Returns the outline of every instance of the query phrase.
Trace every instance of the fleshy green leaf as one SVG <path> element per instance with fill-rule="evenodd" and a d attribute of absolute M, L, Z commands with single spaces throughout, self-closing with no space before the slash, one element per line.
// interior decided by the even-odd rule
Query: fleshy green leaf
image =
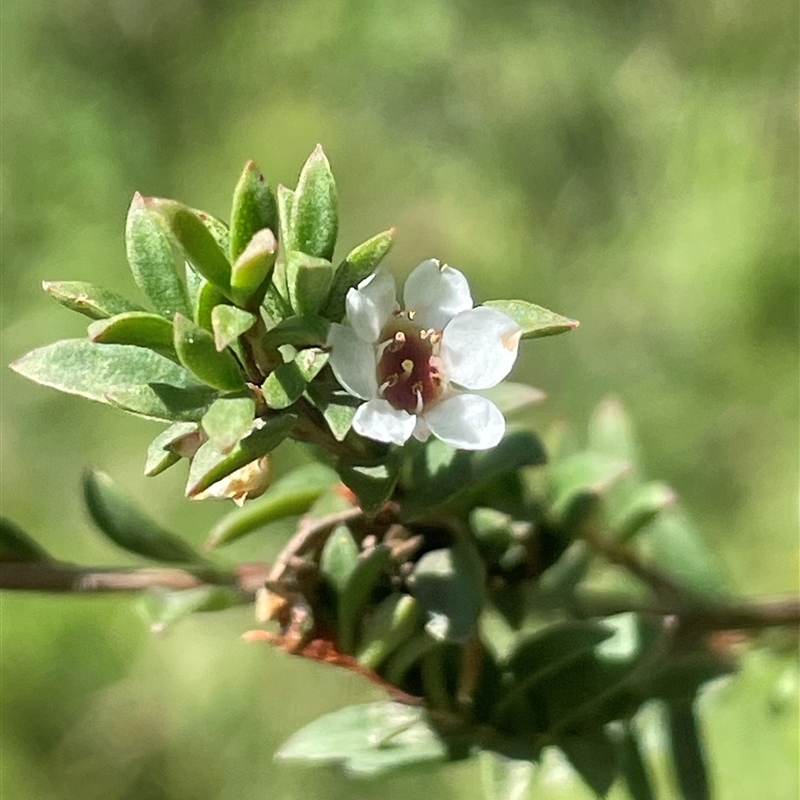
<path fill-rule="evenodd" d="M 342 652 L 351 653 L 355 651 L 359 622 L 367 602 L 376 586 L 386 578 L 392 564 L 391 548 L 382 543 L 359 555 L 340 589 L 338 600 L 338 646 Z"/>
<path fill-rule="evenodd" d="M 196 271 L 214 285 L 225 295 L 231 299 L 231 266 L 226 254 L 217 242 L 207 226 L 195 211 L 175 201 L 158 198 L 148 198 L 144 201 L 152 212 L 161 216 L 181 246 L 188 260 Z"/>
<path fill-rule="evenodd" d="M 213 322 L 212 318 L 213 310 L 218 306 L 227 302 L 226 298 L 218 288 L 197 273 L 187 262 L 187 282 L 189 286 L 189 292 L 193 313 L 192 317 L 196 324 L 209 331 L 213 331 Z M 193 277 L 189 283 L 189 276 Z"/>
<path fill-rule="evenodd" d="M 349 289 L 357 286 L 360 282 L 373 273 L 393 245 L 396 229 L 392 228 L 373 237 L 354 248 L 345 258 L 338 267 L 322 315 L 329 320 L 339 322 L 345 314 L 345 299 Z"/>
<path fill-rule="evenodd" d="M 0 563 L 45 562 L 53 560 L 49 553 L 30 536 L 24 531 L 11 521 L 0 517 Z"/>
<path fill-rule="evenodd" d="M 527 339 L 536 338 L 563 333 L 578 327 L 578 321 L 567 318 L 534 304 L 519 300 L 495 300 L 484 303 L 484 305 L 498 309 L 514 319 L 523 329 L 522 338 Z"/>
<path fill-rule="evenodd" d="M 156 476 L 179 461 L 182 456 L 172 448 L 173 444 L 187 437 L 197 434 L 198 426 L 194 423 L 188 422 L 177 422 L 170 426 L 157 436 L 148 447 L 144 473 L 148 477 Z"/>
<path fill-rule="evenodd" d="M 632 472 L 637 471 L 639 460 L 639 449 L 635 436 L 632 421 L 622 405 L 616 398 L 611 397 L 606 399 L 597 406 L 589 423 L 589 448 L 606 455 L 629 462 Z"/>
<path fill-rule="evenodd" d="M 276 755 L 279 759 L 309 761 L 323 763 L 343 763 L 345 772 L 355 777 L 374 777 L 392 769 L 419 763 L 443 762 L 449 759 L 447 746 L 427 720 L 427 711 L 423 708 L 392 702 L 381 701 L 373 703 L 348 707 L 319 718 L 294 735 L 281 747 Z"/>
<path fill-rule="evenodd" d="M 233 355 L 227 350 L 221 352 L 216 349 L 214 338 L 210 333 L 181 315 L 176 315 L 174 322 L 175 348 L 182 364 L 204 383 L 222 391 L 237 391 L 245 388 L 245 382 L 238 364 Z"/>
<path fill-rule="evenodd" d="M 335 439 L 340 442 L 344 440 L 351 429 L 354 416 L 358 407 L 363 401 L 340 389 L 314 384 L 310 384 L 307 388 L 307 394 L 316 408 L 321 412 Z"/>
<path fill-rule="evenodd" d="M 146 200 L 137 192 L 134 196 L 128 214 L 126 226 L 126 244 L 128 261 L 135 281 L 149 299 L 157 311 L 170 320 L 176 313 L 188 314 L 188 305 L 185 287 L 178 276 L 183 267 L 183 259 L 158 214 L 146 205 Z"/>
<path fill-rule="evenodd" d="M 70 309 L 83 314 L 93 319 L 103 319 L 127 312 L 134 311 L 145 311 L 142 307 L 128 300 L 117 293 L 86 282 L 50 281 L 45 281 L 41 284 L 44 290 L 60 303 Z"/>
<path fill-rule="evenodd" d="M 305 390 L 306 383 L 296 363 L 292 361 L 281 365 L 268 375 L 261 387 L 266 405 L 272 409 L 281 410 L 290 406 L 300 398 Z"/>
<path fill-rule="evenodd" d="M 202 426 L 211 441 L 220 453 L 228 453 L 242 437 L 251 430 L 255 413 L 256 405 L 252 395 L 232 397 L 223 397 L 214 401 L 202 418 Z"/>
<path fill-rule="evenodd" d="M 177 407 L 183 407 L 184 394 L 195 394 L 198 390 L 207 397 L 208 393 L 184 367 L 148 349 L 125 345 L 109 345 L 79 339 L 60 341 L 32 351 L 11 364 L 12 369 L 31 380 L 67 393 L 76 394 L 96 401 L 125 406 L 123 402 L 117 402 L 118 396 L 138 392 L 140 386 L 145 394 L 149 392 L 151 405 L 162 398 L 161 408 L 169 413 L 172 399 Z M 169 420 L 179 418 L 172 415 L 147 413 L 131 407 L 132 412 Z"/>
<path fill-rule="evenodd" d="M 98 343 L 111 344 L 130 345 L 147 348 L 170 358 L 177 359 L 173 342 L 173 326 L 170 321 L 159 315 L 146 312 L 131 311 L 116 315 L 110 318 L 95 321 L 89 325 L 88 334 L 91 340 Z"/>
<path fill-rule="evenodd" d="M 147 592 L 141 600 L 140 607 L 149 622 L 152 633 L 161 633 L 183 619 L 194 613 L 223 610 L 241 602 L 234 588 L 215 586 L 199 586 L 182 590 L 153 589 Z"/>
<path fill-rule="evenodd" d="M 149 384 L 114 388 L 105 393 L 104 400 L 114 407 L 127 412 L 155 420 L 170 422 L 195 422 L 200 420 L 209 406 L 219 394 L 209 386 L 197 385 L 182 387 L 153 382 Z"/>
<path fill-rule="evenodd" d="M 309 464 L 294 470 L 275 482 L 262 497 L 249 503 L 242 508 L 230 512 L 215 524 L 205 544 L 208 550 L 231 542 L 272 522 L 288 517 L 306 513 L 321 496 L 339 481 L 337 473 L 321 464 Z"/>
<path fill-rule="evenodd" d="M 138 508 L 127 496 L 122 493 L 107 474 L 97 471 L 86 471 L 83 484 L 85 502 L 93 522 L 110 540 L 127 551 L 162 562 L 207 563 L 186 541 L 162 528 Z"/>
<path fill-rule="evenodd" d="M 548 470 L 548 475 L 551 486 L 552 508 L 553 514 L 558 518 L 564 518 L 568 516 L 575 503 L 580 501 L 582 497 L 601 495 L 612 484 L 629 470 L 628 462 L 591 451 L 585 451 L 553 463 Z"/>
<path fill-rule="evenodd" d="M 288 297 L 292 307 L 297 315 L 317 315 L 321 306 L 325 303 L 334 275 L 334 269 L 330 261 L 295 250 L 287 253 L 286 270 L 286 276 L 288 291 Z"/>
<path fill-rule="evenodd" d="M 346 585 L 355 567 L 358 555 L 358 547 L 349 529 L 346 525 L 341 524 L 336 527 L 327 538 L 320 557 L 320 572 L 339 595 Z"/>
<path fill-rule="evenodd" d="M 304 315 L 285 318 L 263 336 L 263 343 L 265 347 L 274 349 L 287 344 L 299 348 L 317 345 L 321 346 L 326 344 L 330 322 L 322 317 L 313 315 Z"/>
<path fill-rule="evenodd" d="M 319 373 L 327 363 L 330 357 L 330 353 L 318 348 L 307 348 L 298 352 L 293 360 L 300 376 L 305 383 L 310 383 Z"/>
<path fill-rule="evenodd" d="M 500 410 L 506 416 L 518 411 L 528 408 L 532 405 L 540 403 L 545 397 L 544 392 L 528 385 L 509 381 L 504 381 L 496 386 L 476 393 L 492 401 Z"/>
<path fill-rule="evenodd" d="M 278 236 L 281 247 L 285 253 L 295 249 L 297 249 L 292 224 L 292 211 L 295 200 L 295 192 L 287 187 L 279 184 L 277 188 L 276 198 L 277 202 L 279 225 L 279 232 Z M 279 284 L 278 287 L 286 297 L 285 291 L 286 287 Z"/>
<path fill-rule="evenodd" d="M 573 767 L 598 797 L 604 797 L 611 788 L 619 768 L 616 746 L 601 727 L 586 732 L 578 736 L 563 737 L 558 740 L 558 746 L 564 753 Z"/>
<path fill-rule="evenodd" d="M 337 463 L 336 468 L 343 482 L 356 496 L 362 509 L 369 514 L 376 513 L 391 495 L 397 482 L 401 463 L 399 458 L 389 458 L 385 463 L 372 466 L 366 466 L 350 463 L 342 457 Z"/>
<path fill-rule="evenodd" d="M 631 490 L 625 503 L 614 516 L 611 526 L 615 533 L 615 537 L 621 542 L 627 542 L 654 520 L 660 512 L 675 505 L 677 497 L 674 491 L 664 483 L 658 482 L 648 482 Z"/>
<path fill-rule="evenodd" d="M 421 611 L 417 600 L 408 594 L 392 593 L 371 609 L 362 634 L 360 646 L 356 655 L 358 662 L 374 671 L 389 657 L 394 650 L 410 638 L 416 630 L 421 617 Z"/>
<path fill-rule="evenodd" d="M 479 754 L 481 781 L 483 789 L 485 800 L 526 800 L 529 795 L 529 787 L 537 766 L 530 760 L 512 759 L 498 753 L 482 750 Z"/>
<path fill-rule="evenodd" d="M 438 640 L 463 641 L 474 632 L 483 604 L 483 588 L 484 576 L 479 559 L 461 545 L 429 551 L 419 559 L 408 582 L 413 595 L 417 598 L 428 617 L 425 629 Z"/>
<path fill-rule="evenodd" d="M 278 210 L 276 197 L 254 161 L 248 161 L 234 191 L 230 218 L 231 222 L 229 255 L 231 262 L 235 262 L 244 251 L 258 230 L 268 229 L 278 236 Z"/>
<path fill-rule="evenodd" d="M 189 497 L 196 496 L 242 467 L 269 453 L 288 436 L 297 419 L 293 414 L 282 414 L 265 421 L 258 419 L 252 432 L 238 442 L 228 454 L 221 454 L 211 442 L 206 442 L 197 452 L 192 462 L 185 494 Z"/>
<path fill-rule="evenodd" d="M 621 771 L 632 800 L 656 800 L 649 772 L 638 737 L 631 723 L 626 723 L 623 736 L 620 745 L 620 751 Z"/>
<path fill-rule="evenodd" d="M 242 307 L 258 308 L 267 290 L 269 279 L 276 261 L 278 243 L 273 233 L 268 228 L 256 232 L 247 246 L 232 265 L 231 272 L 231 293 L 236 303 Z"/>
<path fill-rule="evenodd" d="M 211 313 L 211 324 L 213 331 L 216 348 L 220 352 L 236 342 L 240 336 L 250 329 L 257 321 L 256 316 L 247 311 L 226 304 L 222 304 L 214 307 Z"/>
<path fill-rule="evenodd" d="M 230 232 L 228 226 L 223 221 L 204 211 L 197 209 L 190 209 L 193 214 L 202 222 L 212 236 L 214 240 L 224 253 L 228 253 L 230 242 Z"/>
<path fill-rule="evenodd" d="M 294 248 L 315 257 L 330 261 L 333 256 L 338 230 L 337 193 L 334 179 L 327 159 L 320 145 L 317 146 L 302 168 L 294 195 L 294 201 L 292 205 L 291 226 Z"/>
<path fill-rule="evenodd" d="M 676 780 L 684 800 L 711 800 L 711 791 L 703 744 L 701 740 L 698 725 L 691 701 L 667 704 L 667 712 L 671 751 Z"/>

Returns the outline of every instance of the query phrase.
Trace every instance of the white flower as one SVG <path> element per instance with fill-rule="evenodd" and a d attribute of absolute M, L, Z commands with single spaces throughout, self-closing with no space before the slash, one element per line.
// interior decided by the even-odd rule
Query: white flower
<path fill-rule="evenodd" d="M 337 379 L 347 392 L 366 401 L 357 409 L 352 427 L 358 434 L 372 439 L 402 445 L 413 435 L 424 442 L 431 434 L 458 449 L 479 450 L 494 447 L 504 435 L 505 421 L 499 409 L 487 398 L 459 391 L 492 388 L 508 375 L 517 357 L 521 327 L 501 311 L 488 307 L 474 307 L 466 278 L 460 271 L 431 259 L 420 263 L 407 278 L 403 295 L 405 310 L 399 310 L 392 275 L 377 271 L 347 293 L 346 304 L 348 325 L 332 324 L 329 335 L 330 365 Z"/>

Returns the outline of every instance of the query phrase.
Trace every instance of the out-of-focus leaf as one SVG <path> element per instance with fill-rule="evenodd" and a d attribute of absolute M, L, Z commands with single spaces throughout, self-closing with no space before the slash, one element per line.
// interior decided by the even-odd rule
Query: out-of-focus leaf
<path fill-rule="evenodd" d="M 639 449 L 635 436 L 632 421 L 621 403 L 616 398 L 610 397 L 602 401 L 595 410 L 589 422 L 588 437 L 589 449 L 602 453 L 613 458 L 625 461 L 629 464 L 632 473 L 637 472 L 639 461 Z"/>
<path fill-rule="evenodd" d="M 107 474 L 97 471 L 88 471 L 84 474 L 83 487 L 86 506 L 95 525 L 113 542 L 127 551 L 162 562 L 207 563 L 203 557 L 181 538 L 165 530 L 146 515 L 120 490 Z"/>
<path fill-rule="evenodd" d="M 479 755 L 481 782 L 485 800 L 526 800 L 531 781 L 536 769 L 536 764 L 530 760 L 511 758 L 492 751 L 482 750 Z"/>
<path fill-rule="evenodd" d="M 231 265 L 223 248 L 219 245 L 207 226 L 195 211 L 175 201 L 158 198 L 148 198 L 144 201 L 152 212 L 161 216 L 181 246 L 188 260 L 196 271 L 214 285 L 226 296 L 232 299 L 230 282 L 231 278 Z"/>
<path fill-rule="evenodd" d="M 356 657 L 361 664 L 373 670 L 377 669 L 394 650 L 413 635 L 421 618 L 419 603 L 409 594 L 392 593 L 371 609 L 365 625 Z"/>
<path fill-rule="evenodd" d="M 697 721 L 691 701 L 677 701 L 667 705 L 667 719 L 672 757 L 676 780 L 684 800 L 711 800 L 711 791 L 703 744 L 701 739 Z"/>
<path fill-rule="evenodd" d="M 658 514 L 674 505 L 677 499 L 675 492 L 666 484 L 654 481 L 642 484 L 631 490 L 626 501 L 612 518 L 611 527 L 617 540 L 621 542 L 626 542 L 633 538 L 656 518 Z"/>
<path fill-rule="evenodd" d="M 280 365 L 268 375 L 261 388 L 267 406 L 275 410 L 285 409 L 297 401 L 305 391 L 306 383 L 297 366 L 293 361 Z"/>
<path fill-rule="evenodd" d="M 629 469 L 629 463 L 591 451 L 584 451 L 551 464 L 548 470 L 548 476 L 551 488 L 552 512 L 556 518 L 565 518 L 570 512 L 571 506 L 583 495 L 600 495 Z"/>
<path fill-rule="evenodd" d="M 49 553 L 30 536 L 13 522 L 4 518 L 0 518 L 0 563 L 41 562 L 47 562 L 53 560 Z"/>
<path fill-rule="evenodd" d="M 484 303 L 484 305 L 495 308 L 503 312 L 516 321 L 523 328 L 522 339 L 530 339 L 563 333 L 578 327 L 578 321 L 562 316 L 542 307 L 520 300 L 495 300 Z"/>
<path fill-rule="evenodd" d="M 262 341 L 265 347 L 274 349 L 287 344 L 300 348 L 317 345 L 325 345 L 327 339 L 330 322 L 321 316 L 307 315 L 303 316 L 292 316 L 283 320 L 264 335 Z"/>
<path fill-rule="evenodd" d="M 189 314 L 189 310 L 185 288 L 179 277 L 179 272 L 183 267 L 183 260 L 174 241 L 170 237 L 161 218 L 147 205 L 147 201 L 137 192 L 134 196 L 128 214 L 126 226 L 126 240 L 127 256 L 131 271 L 137 284 L 150 300 L 156 310 L 168 319 L 172 319 L 175 313 Z"/>
<path fill-rule="evenodd" d="M 453 547 L 429 551 L 419 559 L 408 582 L 412 593 L 419 601 L 428 618 L 425 628 L 435 639 L 462 642 L 474 632 L 482 609 L 484 576 L 480 560 L 461 543 Z"/>
<path fill-rule="evenodd" d="M 317 315 L 321 307 L 325 303 L 334 275 L 334 268 L 330 261 L 294 249 L 287 254 L 286 267 L 286 276 L 288 292 L 288 298 L 293 309 L 299 315 Z"/>
<path fill-rule="evenodd" d="M 185 492 L 187 497 L 194 497 L 237 470 L 269 453 L 288 436 L 298 418 L 293 414 L 282 414 L 267 420 L 256 420 L 253 431 L 242 439 L 226 454 L 221 453 L 211 442 L 207 442 L 199 448 L 192 462 Z"/>
<path fill-rule="evenodd" d="M 221 304 L 215 306 L 211 313 L 211 325 L 213 330 L 215 345 L 218 351 L 222 351 L 237 341 L 239 337 L 252 327 L 256 321 L 255 315 L 230 305 Z"/>
<path fill-rule="evenodd" d="M 354 652 L 359 620 L 367 601 L 378 583 L 387 576 L 392 563 L 391 549 L 386 545 L 381 543 L 370 550 L 360 554 L 356 560 L 340 591 L 338 601 L 338 644 L 341 651 L 349 654 Z"/>
<path fill-rule="evenodd" d="M 604 797 L 609 791 L 619 769 L 616 746 L 601 727 L 579 735 L 559 738 L 557 744 L 577 772 L 598 797 Z"/>
<path fill-rule="evenodd" d="M 278 211 L 276 198 L 254 161 L 248 161 L 234 191 L 230 218 L 231 224 L 229 253 L 231 262 L 235 262 L 244 251 L 256 232 L 263 229 L 268 229 L 278 236 Z"/>
<path fill-rule="evenodd" d="M 542 401 L 545 397 L 544 392 L 528 385 L 509 381 L 503 381 L 496 386 L 476 393 L 492 401 L 500 410 L 506 416 L 527 408 Z"/>
<path fill-rule="evenodd" d="M 331 469 L 321 464 L 310 464 L 298 468 L 276 481 L 266 492 L 263 497 L 248 504 L 244 507 L 231 512 L 218 521 L 212 529 L 205 545 L 208 550 L 231 542 L 272 522 L 288 517 L 306 513 L 321 496 L 339 481 L 337 474 Z"/>
<path fill-rule="evenodd" d="M 223 610 L 241 602 L 234 588 L 215 586 L 199 586 L 182 590 L 152 589 L 141 598 L 140 607 L 149 623 L 152 633 L 161 633 L 178 622 L 194 613 Z"/>
<path fill-rule="evenodd" d="M 148 447 L 144 473 L 148 477 L 156 476 L 179 461 L 181 457 L 171 446 L 177 441 L 198 432 L 198 426 L 191 422 L 177 422 L 170 426 L 157 436 Z"/>
<path fill-rule="evenodd" d="M 735 662 L 730 658 L 709 650 L 698 649 L 682 655 L 676 655 L 665 658 L 641 680 L 640 684 L 649 696 L 670 701 L 692 700 L 701 686 L 707 682 L 731 673 L 735 670 Z"/>
<path fill-rule="evenodd" d="M 127 312 L 145 310 L 139 305 L 128 300 L 116 292 L 99 287 L 87 282 L 51 281 L 45 281 L 41 284 L 44 290 L 65 307 L 83 314 L 93 319 L 103 319 Z"/>
<path fill-rule="evenodd" d="M 632 800 L 656 800 L 651 779 L 638 736 L 632 725 L 629 721 L 624 726 L 624 733 L 619 746 L 620 751 L 621 771 Z"/>
<path fill-rule="evenodd" d="M 318 144 L 302 168 L 295 191 L 291 215 L 291 226 L 294 248 L 315 257 L 330 261 L 333 256 L 338 230 L 337 192 L 330 166 L 321 146 Z"/>
<path fill-rule="evenodd" d="M 235 392 L 245 388 L 245 382 L 238 363 L 230 351 L 217 351 L 213 335 L 181 315 L 176 315 L 174 322 L 174 340 L 175 348 L 182 364 L 204 383 L 219 390 Z"/>
<path fill-rule="evenodd" d="M 173 359 L 177 359 L 173 342 L 173 326 L 170 321 L 159 315 L 146 312 L 130 311 L 91 323 L 88 328 L 88 337 L 96 343 L 130 345 L 147 348 Z"/>
<path fill-rule="evenodd" d="M 355 567 L 358 554 L 358 547 L 348 527 L 341 523 L 329 535 L 320 556 L 320 571 L 334 589 L 341 595 Z"/>
<path fill-rule="evenodd" d="M 133 346 L 99 344 L 82 339 L 60 341 L 32 351 L 11 364 L 11 369 L 36 382 L 68 393 L 75 394 L 100 402 L 113 402 L 113 393 L 118 390 L 132 389 L 140 385 L 164 386 L 176 391 L 187 389 L 204 389 L 184 367 L 148 349 Z"/>
<path fill-rule="evenodd" d="M 553 606 L 558 606 L 567 600 L 588 571 L 593 555 L 585 540 L 577 540 L 570 543 L 553 564 L 548 567 L 539 577 L 537 581 L 538 594 Z"/>
<path fill-rule="evenodd" d="M 270 229 L 263 229 L 256 232 L 247 246 L 232 265 L 231 272 L 231 293 L 236 303 L 240 306 L 256 309 L 267 291 L 268 280 L 275 264 L 279 243 Z"/>
<path fill-rule="evenodd" d="M 202 426 L 211 441 L 220 453 L 228 453 L 242 437 L 251 430 L 255 413 L 255 401 L 251 395 L 245 396 L 223 397 L 215 400 L 204 415 L 202 421 Z"/>
<path fill-rule="evenodd" d="M 447 746 L 427 720 L 427 711 L 423 708 L 392 702 L 381 701 L 373 703 L 348 707 L 319 718 L 291 737 L 278 751 L 276 758 L 327 763 L 343 763 L 345 772 L 355 777 L 374 777 L 392 769 L 415 764 L 445 761 L 449 758 Z"/>
<path fill-rule="evenodd" d="M 341 457 L 337 463 L 337 470 L 343 482 L 356 496 L 362 509 L 369 514 L 376 513 L 391 495 L 397 482 L 401 463 L 399 458 L 391 457 L 385 463 L 372 466 L 353 464 Z"/>
<path fill-rule="evenodd" d="M 199 421 L 218 393 L 208 386 L 196 385 L 183 388 L 161 383 L 152 383 L 142 385 L 110 389 L 103 399 L 111 405 L 124 411 L 148 418 L 167 422 L 188 421 Z"/>
<path fill-rule="evenodd" d="M 338 267 L 322 315 L 329 320 L 337 321 L 341 320 L 345 312 L 345 298 L 349 289 L 356 286 L 367 277 L 372 274 L 393 245 L 396 229 L 392 228 L 373 237 L 354 248 L 345 258 Z"/>

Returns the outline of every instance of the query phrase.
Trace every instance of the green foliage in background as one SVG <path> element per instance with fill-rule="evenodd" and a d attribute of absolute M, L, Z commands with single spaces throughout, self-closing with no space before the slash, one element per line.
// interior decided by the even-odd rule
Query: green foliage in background
<path fill-rule="evenodd" d="M 679 489 L 732 586 L 742 592 L 775 592 L 797 587 L 797 217 L 796 48 L 797 11 L 792 4 L 509 4 L 505 5 L 317 3 L 220 5 L 185 1 L 169 4 L 23 3 L 3 14 L 3 364 L 58 336 L 85 336 L 85 324 L 54 312 L 37 290 L 40 279 L 88 281 L 131 296 L 120 229 L 131 192 L 180 197 L 228 217 L 230 176 L 250 156 L 276 181 L 293 182 L 292 169 L 320 139 L 336 164 L 343 217 L 339 238 L 346 253 L 377 230 L 399 230 L 390 263 L 408 266 L 433 253 L 468 271 L 481 299 L 512 294 L 565 310 L 583 323 L 579 332 L 526 352 L 515 375 L 545 389 L 551 399 L 536 410 L 541 429 L 561 414 L 583 420 L 610 389 L 622 396 L 641 430 L 648 469 Z M 272 765 L 271 754 L 296 729 L 327 710 L 382 697 L 360 680 L 238 643 L 233 633 L 251 625 L 246 612 L 226 611 L 218 622 L 205 615 L 153 643 L 126 602 L 3 598 L 3 790 L 20 797 L 263 797 L 321 793 L 333 797 L 372 796 L 377 789 Z M 36 388 L 5 372 L 2 396 L 3 513 L 33 532 L 58 559 L 121 565 L 132 561 L 90 535 L 74 495 L 85 465 L 94 464 L 115 475 L 174 529 L 198 545 L 215 511 L 189 506 L 173 469 L 155 487 L 130 460 L 159 430 Z M 743 678 L 707 698 L 713 777 L 722 798 L 797 794 L 796 682 L 777 657 L 760 652 L 746 660 Z M 380 791 L 471 796 L 475 765 L 453 768 L 442 778 L 425 775 L 391 778 Z M 238 542 L 236 560 L 272 558 L 288 529 L 277 527 L 258 543 Z M 216 287 L 224 294 L 255 289 L 262 260 Z M 554 796 L 583 796 L 554 762 L 542 789 Z M 128 309 L 113 295 L 103 298 L 115 314 L 142 314 L 144 294 Z M 281 469 L 299 463 L 298 453 L 286 448 L 275 456 Z M 148 316 L 154 348 L 172 349 Z M 243 321 L 208 321 L 219 337 Z M 326 257 L 326 239 L 304 243 Z M 645 742 L 658 761 L 662 740 Z M 235 389 L 221 366 L 223 390 Z"/>

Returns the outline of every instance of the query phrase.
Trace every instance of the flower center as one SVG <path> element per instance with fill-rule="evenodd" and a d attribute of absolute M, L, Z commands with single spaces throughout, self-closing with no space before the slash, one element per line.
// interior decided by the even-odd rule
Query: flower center
<path fill-rule="evenodd" d="M 399 317 L 392 320 L 383 330 L 379 339 L 382 350 L 377 366 L 377 376 L 381 394 L 395 408 L 413 414 L 418 414 L 441 395 L 442 380 L 437 364 L 438 360 L 434 355 L 434 346 L 438 335 L 424 330 L 407 318 Z"/>

